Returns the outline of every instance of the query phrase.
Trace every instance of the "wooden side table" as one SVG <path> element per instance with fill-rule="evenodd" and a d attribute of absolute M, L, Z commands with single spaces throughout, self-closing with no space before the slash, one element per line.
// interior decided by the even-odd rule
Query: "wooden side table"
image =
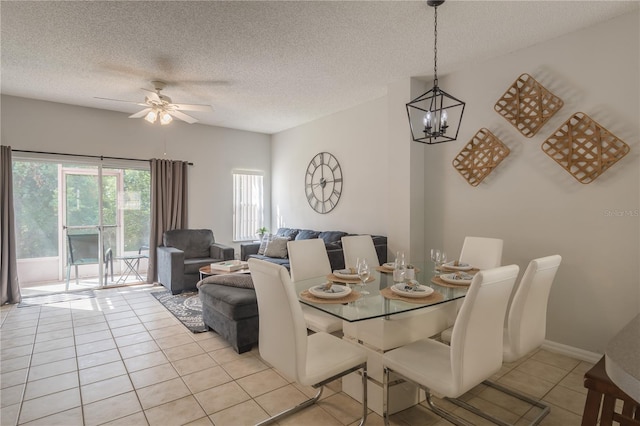
<path fill-rule="evenodd" d="M 640 405 L 615 385 L 608 376 L 605 369 L 605 357 L 603 356 L 594 367 L 587 372 L 584 377 L 584 385 L 588 390 L 587 398 L 585 404 L 581 426 L 594 426 L 598 424 L 598 418 L 600 415 L 600 426 L 610 426 L 614 421 L 623 426 L 640 426 Z M 615 411 L 617 399 L 623 402 L 621 414 Z"/>

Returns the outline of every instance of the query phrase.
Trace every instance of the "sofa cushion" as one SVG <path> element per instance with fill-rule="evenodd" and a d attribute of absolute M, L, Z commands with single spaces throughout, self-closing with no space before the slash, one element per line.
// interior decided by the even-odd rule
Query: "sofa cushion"
<path fill-rule="evenodd" d="M 261 241 L 260 246 L 258 250 L 258 254 L 263 255 L 269 242 L 275 237 L 273 234 L 268 234 L 264 235 Z"/>
<path fill-rule="evenodd" d="M 294 240 L 312 239 L 316 239 L 320 233 L 319 231 L 307 230 L 300 230 L 297 234 Z"/>
<path fill-rule="evenodd" d="M 186 259 L 191 258 L 206 258 L 210 257 L 210 246 L 215 243 L 214 237 L 212 231 L 208 229 L 183 229 L 181 230 L 172 230 L 166 231 L 163 235 L 163 245 L 169 247 L 173 247 L 183 251 Z"/>
<path fill-rule="evenodd" d="M 325 247 L 327 251 L 336 250 L 342 250 L 342 245 L 341 241 L 337 241 L 339 242 L 325 243 Z"/>
<path fill-rule="evenodd" d="M 289 238 L 277 237 L 268 243 L 264 253 L 265 257 L 280 258 L 288 258 L 287 246 L 287 242 L 289 241 Z"/>
<path fill-rule="evenodd" d="M 278 264 L 286 267 L 289 268 L 289 266 L 290 262 L 288 258 L 273 258 L 262 255 L 249 255 L 248 258 L 254 258 L 271 262 L 272 263 Z"/>
<path fill-rule="evenodd" d="M 251 275 L 247 273 L 236 273 L 234 274 L 229 274 L 211 275 L 206 277 L 197 284 L 197 287 L 200 288 L 201 286 L 211 284 L 224 285 L 232 287 L 245 288 L 249 288 L 253 289 L 254 287 Z"/>
<path fill-rule="evenodd" d="M 279 228 L 275 236 L 288 238 L 290 240 L 294 240 L 297 235 L 299 231 L 299 229 L 291 228 Z"/>
<path fill-rule="evenodd" d="M 338 231 L 324 231 L 319 233 L 318 238 L 320 238 L 324 240 L 326 245 L 328 243 L 333 243 L 341 240 L 342 237 L 348 235 L 346 232 Z"/>
<path fill-rule="evenodd" d="M 258 310 L 256 294 L 254 289 L 244 288 L 240 288 L 222 285 L 210 284 L 212 285 L 202 285 L 199 290 L 199 296 L 203 304 L 212 308 L 216 311 L 228 318 L 235 320 L 254 317 L 258 315 Z"/>

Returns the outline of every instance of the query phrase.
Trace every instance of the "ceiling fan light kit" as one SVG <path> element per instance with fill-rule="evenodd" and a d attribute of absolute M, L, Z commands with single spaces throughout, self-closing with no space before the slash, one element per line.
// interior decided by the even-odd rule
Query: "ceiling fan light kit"
<path fill-rule="evenodd" d="M 169 124 L 176 118 L 189 124 L 199 121 L 193 117 L 180 111 L 197 111 L 208 112 L 212 111 L 211 105 L 189 104 L 181 104 L 173 103 L 171 98 L 160 92 L 166 87 L 166 83 L 161 81 L 156 80 L 151 82 L 155 90 L 142 89 L 149 93 L 145 98 L 144 103 L 105 98 L 97 98 L 112 101 L 134 103 L 146 108 L 129 116 L 129 118 L 144 118 L 144 120 L 152 124 L 159 120 L 161 125 L 165 125 Z"/>
<path fill-rule="evenodd" d="M 437 9 L 445 0 L 427 0 L 427 4 L 434 8 L 434 77 L 433 88 L 406 104 L 410 128 L 413 141 L 428 144 L 436 144 L 444 142 L 453 141 L 457 139 L 465 106 L 464 102 L 439 88 L 437 72 Z"/>

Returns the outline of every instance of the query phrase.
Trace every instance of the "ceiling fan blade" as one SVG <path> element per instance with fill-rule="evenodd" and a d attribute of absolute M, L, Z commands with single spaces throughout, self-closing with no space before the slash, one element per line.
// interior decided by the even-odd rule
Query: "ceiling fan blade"
<path fill-rule="evenodd" d="M 161 101 L 161 100 L 159 96 L 155 91 L 148 89 L 143 88 L 141 89 L 149 93 L 147 96 L 149 100 L 154 101 L 160 103 Z"/>
<path fill-rule="evenodd" d="M 171 115 L 177 118 L 190 124 L 192 124 L 198 121 L 198 120 L 188 115 L 178 111 L 172 110 L 174 111 L 168 111 L 170 115 Z"/>
<path fill-rule="evenodd" d="M 175 109 L 187 111 L 198 111 L 209 112 L 213 111 L 213 109 L 210 105 L 194 104 L 178 104 L 172 103 L 174 104 L 171 104 Z"/>
<path fill-rule="evenodd" d="M 129 116 L 129 118 L 141 118 L 151 111 L 152 111 L 152 108 L 146 108 L 136 113 Z"/>
<path fill-rule="evenodd" d="M 121 102 L 135 104 L 141 105 L 140 104 L 139 102 L 123 100 L 107 98 L 99 97 L 94 97 L 94 99 L 106 100 L 109 101 Z M 145 106 L 147 104 L 142 104 L 142 106 Z"/>

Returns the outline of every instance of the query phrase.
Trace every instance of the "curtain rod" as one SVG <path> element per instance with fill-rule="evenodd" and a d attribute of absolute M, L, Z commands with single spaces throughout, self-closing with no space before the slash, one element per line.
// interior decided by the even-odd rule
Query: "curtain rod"
<path fill-rule="evenodd" d="M 108 159 L 117 160 L 140 161 L 144 161 L 149 162 L 149 160 L 130 158 L 119 157 L 103 156 L 90 155 L 78 154 L 58 153 L 52 152 L 39 151 L 23 150 L 18 150 L 12 149 L 12 152 L 32 153 L 37 154 L 44 154 L 66 156 L 81 157 L 92 158 L 96 158 L 101 160 Z M 190 166 L 194 164 L 191 162 L 186 163 Z"/>

